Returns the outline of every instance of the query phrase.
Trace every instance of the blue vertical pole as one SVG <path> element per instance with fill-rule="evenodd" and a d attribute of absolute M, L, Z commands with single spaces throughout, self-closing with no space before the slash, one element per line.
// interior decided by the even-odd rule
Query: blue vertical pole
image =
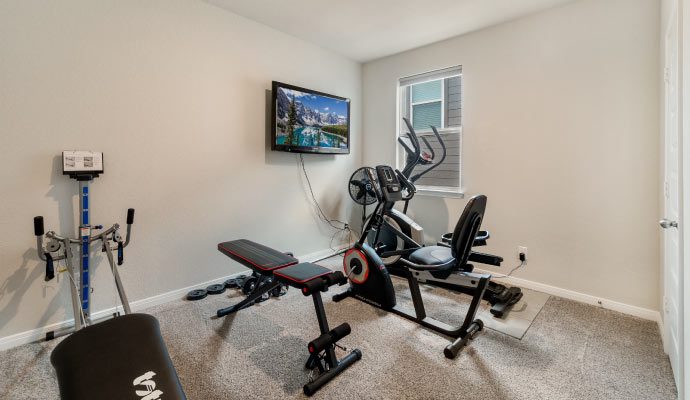
<path fill-rule="evenodd" d="M 89 265 L 89 244 L 90 230 L 89 205 L 89 181 L 80 181 L 80 231 L 79 235 L 81 239 L 80 248 L 80 293 L 82 309 L 86 319 L 85 323 L 88 324 L 90 320 L 90 288 Z"/>

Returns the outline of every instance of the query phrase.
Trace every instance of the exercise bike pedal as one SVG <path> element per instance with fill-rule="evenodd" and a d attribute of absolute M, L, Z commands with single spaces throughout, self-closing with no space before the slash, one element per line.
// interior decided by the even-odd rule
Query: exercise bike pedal
<path fill-rule="evenodd" d="M 509 303 L 509 305 L 513 305 L 517 303 L 523 296 L 523 292 L 519 291 L 518 293 Z M 515 288 L 517 289 L 519 290 L 519 288 Z"/>
<path fill-rule="evenodd" d="M 523 297 L 523 293 L 521 292 L 520 288 L 509 288 L 508 291 L 512 297 L 506 301 L 494 304 L 490 310 L 492 315 L 498 318 L 503 318 L 507 310 L 515 304 Z"/>

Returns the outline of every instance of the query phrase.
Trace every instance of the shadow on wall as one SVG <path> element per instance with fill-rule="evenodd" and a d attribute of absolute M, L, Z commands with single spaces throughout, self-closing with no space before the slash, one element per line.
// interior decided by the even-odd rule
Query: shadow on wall
<path fill-rule="evenodd" d="M 417 195 L 410 201 L 410 206 L 408 209 L 408 215 L 418 224 L 424 229 L 424 241 L 426 245 L 434 245 L 441 240 L 442 235 L 452 231 L 462 212 L 462 208 L 454 212 L 450 212 L 444 198 L 440 197 Z M 402 207 L 402 202 L 399 206 Z"/>
<path fill-rule="evenodd" d="M 71 180 L 68 176 L 62 174 L 62 154 L 55 156 L 53 160 L 53 166 L 51 174 L 51 188 L 46 195 L 52 198 L 57 204 L 57 214 L 59 219 L 58 224 L 60 228 L 55 231 L 60 235 L 72 237 L 76 235 L 74 200 L 78 195 L 79 184 L 75 181 Z M 50 221 L 46 220 L 46 231 L 52 230 Z"/>
<path fill-rule="evenodd" d="M 8 279 L 0 285 L 0 303 L 6 303 L 0 311 L 0 330 L 11 320 L 17 316 L 20 305 L 25 295 L 37 280 L 44 281 L 45 263 L 38 257 L 34 239 L 26 244 L 28 248 L 23 255 L 22 263 Z M 76 235 L 74 199 L 78 194 L 78 183 L 62 173 L 62 154 L 53 157 L 51 176 L 51 187 L 45 196 L 54 199 L 57 204 L 58 229 L 53 229 L 55 221 L 45 220 L 46 231 L 54 230 L 60 235 L 72 237 Z M 57 312 L 62 311 L 59 321 L 72 318 L 68 313 L 71 308 L 63 299 L 58 292 L 62 286 L 55 279 L 49 284 L 43 284 L 42 297 L 46 298 L 54 291 L 50 304 L 36 324 L 36 328 L 45 327 Z M 65 261 L 55 263 L 56 271 L 61 269 Z M 93 265 L 97 265 L 103 257 L 98 256 L 93 259 Z M 61 279 L 70 279 L 66 276 L 60 276 Z M 36 215 L 43 215 L 41 211 Z M 27 221 L 27 227 L 31 223 Z M 70 280 L 67 284 L 73 284 Z"/>
<path fill-rule="evenodd" d="M 39 259 L 35 249 L 30 247 L 23 255 L 22 263 L 17 269 L 0 287 L 0 303 L 7 303 L 0 311 L 0 330 L 6 326 L 8 322 L 18 315 L 19 308 L 24 296 L 35 281 L 44 279 L 45 263 Z M 56 291 L 50 302 L 49 306 L 36 324 L 38 328 L 45 326 L 55 313 L 62 310 L 62 314 L 61 321 L 67 318 L 67 310 L 60 300 L 60 296 L 57 292 L 58 288 L 54 286 L 44 284 L 42 297 L 47 298 L 51 291 Z M 4 299 L 9 296 L 9 301 Z"/>

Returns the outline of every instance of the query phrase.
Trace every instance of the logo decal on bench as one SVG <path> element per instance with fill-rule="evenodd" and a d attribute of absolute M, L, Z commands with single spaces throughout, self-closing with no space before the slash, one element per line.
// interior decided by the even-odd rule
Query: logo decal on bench
<path fill-rule="evenodd" d="M 155 390 L 157 384 L 151 379 L 156 375 L 153 371 L 149 371 L 135 379 L 134 378 L 133 384 L 135 387 L 140 386 L 144 386 L 147 390 L 136 390 L 135 393 L 143 400 L 155 400 L 160 399 L 160 396 L 164 393 L 160 390 Z"/>

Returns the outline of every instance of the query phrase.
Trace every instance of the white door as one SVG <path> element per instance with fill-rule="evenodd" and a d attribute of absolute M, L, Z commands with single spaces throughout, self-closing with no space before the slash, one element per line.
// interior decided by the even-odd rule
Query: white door
<path fill-rule="evenodd" d="M 674 2 L 664 39 L 665 65 L 664 69 L 665 133 L 664 202 L 664 218 L 659 222 L 663 228 L 664 249 L 664 296 L 663 301 L 664 323 L 664 347 L 669 356 L 679 394 L 682 393 L 682 342 L 681 329 L 682 325 L 681 288 L 681 262 L 680 233 L 678 225 L 680 218 L 680 200 L 679 127 L 679 34 L 677 2 Z"/>

